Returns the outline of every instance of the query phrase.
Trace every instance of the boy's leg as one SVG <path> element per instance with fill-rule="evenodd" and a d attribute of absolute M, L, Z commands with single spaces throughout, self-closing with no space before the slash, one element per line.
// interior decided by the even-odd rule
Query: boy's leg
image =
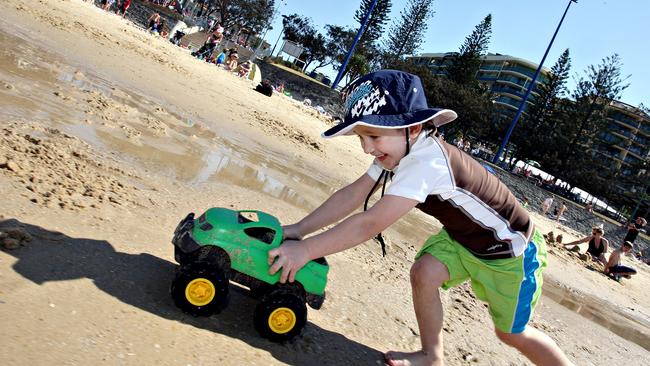
<path fill-rule="evenodd" d="M 629 278 L 629 276 L 634 275 L 638 272 L 633 268 L 621 265 L 616 265 L 618 266 L 611 267 L 609 272 L 611 273 L 609 274 L 617 275 L 626 276 L 626 278 Z"/>
<path fill-rule="evenodd" d="M 431 255 L 422 255 L 414 264 L 411 269 L 411 279 L 413 302 L 420 333 L 422 349 L 416 352 L 407 353 L 390 351 L 385 354 L 386 361 L 390 366 L 405 365 L 443 365 L 443 339 L 442 335 L 443 311 L 439 293 L 439 289 L 449 278 L 449 272 L 445 265 Z"/>
<path fill-rule="evenodd" d="M 572 365 L 569 360 L 551 338 L 540 331 L 527 325 L 532 316 L 538 300 L 541 295 L 543 278 L 542 273 L 547 261 L 546 245 L 542 235 L 536 230 L 523 254 L 514 258 L 485 261 L 472 258 L 466 262 L 472 281 L 472 286 L 476 295 L 480 299 L 488 302 L 489 310 L 493 320 L 497 337 L 502 341 L 518 350 L 537 365 Z"/>
<path fill-rule="evenodd" d="M 522 333 L 505 333 L 497 329 L 495 331 L 498 338 L 503 342 L 515 348 L 537 365 L 547 365 L 552 366 L 573 365 L 566 356 L 552 339 L 542 332 L 528 325 Z"/>

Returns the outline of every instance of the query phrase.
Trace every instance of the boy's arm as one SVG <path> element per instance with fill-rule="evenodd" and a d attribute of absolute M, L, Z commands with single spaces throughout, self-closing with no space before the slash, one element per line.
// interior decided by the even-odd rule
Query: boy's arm
<path fill-rule="evenodd" d="M 612 267 L 616 266 L 618 262 L 620 254 L 619 253 L 617 249 L 610 254 L 608 262 L 606 266 L 605 267 L 604 272 L 605 274 L 609 273 L 609 269 Z"/>
<path fill-rule="evenodd" d="M 352 183 L 342 188 L 333 194 L 316 209 L 297 223 L 285 227 L 285 237 L 291 239 L 299 239 L 321 228 L 336 222 L 347 216 L 361 205 L 372 188 L 375 182 L 371 177 L 364 173 L 361 177 Z"/>
<path fill-rule="evenodd" d="M 299 242 L 295 241 L 288 241 L 279 247 L 269 251 L 269 262 L 270 268 L 269 273 L 273 274 L 282 268 L 280 282 L 293 282 L 296 272 L 310 260 L 338 252 L 355 246 L 373 237 L 396 221 L 418 204 L 417 200 L 391 195 L 386 195 L 367 211 L 352 215 L 334 227 L 322 233 Z"/>

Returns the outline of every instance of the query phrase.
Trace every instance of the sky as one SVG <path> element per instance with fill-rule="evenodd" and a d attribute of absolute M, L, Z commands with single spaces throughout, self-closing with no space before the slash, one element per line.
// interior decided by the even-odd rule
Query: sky
<path fill-rule="evenodd" d="M 554 64 L 565 49 L 570 49 L 572 65 L 568 87 L 572 91 L 575 77 L 584 76 L 588 65 L 599 65 L 602 59 L 617 53 L 623 62 L 622 75 L 631 75 L 627 81 L 630 85 L 621 95 L 620 101 L 636 106 L 641 103 L 650 107 L 650 100 L 646 85 L 650 85 L 650 74 L 646 65 L 650 64 L 650 49 L 647 45 L 648 28 L 644 25 L 650 10 L 650 0 L 580 0 L 572 4 L 544 63 L 549 68 Z M 505 54 L 525 59 L 538 64 L 541 60 L 566 7 L 569 0 L 434 0 L 433 5 L 435 13 L 431 20 L 419 53 L 457 52 L 464 40 L 488 14 L 492 14 L 492 34 L 488 52 Z M 264 38 L 272 45 L 276 43 L 282 29 L 281 16 L 296 13 L 311 19 L 315 27 L 325 35 L 325 24 L 354 26 L 358 30 L 358 23 L 354 21 L 354 13 L 359 7 L 361 0 L 330 0 L 326 1 L 276 0 L 277 12 L 273 22 L 273 27 Z M 393 20 L 398 20 L 400 11 L 405 7 L 407 0 L 392 0 L 391 22 L 384 31 L 388 32 Z M 337 74 L 319 69 L 333 78 Z"/>

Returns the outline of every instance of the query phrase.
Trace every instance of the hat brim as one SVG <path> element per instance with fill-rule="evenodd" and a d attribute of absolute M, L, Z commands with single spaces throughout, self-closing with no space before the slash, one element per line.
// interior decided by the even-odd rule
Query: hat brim
<path fill-rule="evenodd" d="M 357 126 L 365 126 L 386 129 L 399 129 L 413 126 L 421 124 L 431 120 L 437 128 L 456 119 L 458 115 L 453 110 L 446 109 L 431 108 L 415 112 L 396 115 L 371 115 L 363 116 L 359 119 L 353 122 L 343 122 L 333 127 L 322 133 L 322 137 L 327 138 L 343 135 L 348 135 L 352 134 L 352 130 Z"/>

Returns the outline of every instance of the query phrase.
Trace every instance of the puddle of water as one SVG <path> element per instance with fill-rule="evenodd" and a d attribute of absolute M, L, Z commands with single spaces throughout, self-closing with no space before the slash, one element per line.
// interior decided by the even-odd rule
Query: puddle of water
<path fill-rule="evenodd" d="M 578 295 L 565 288 L 553 283 L 546 281 L 543 287 L 543 295 L 572 311 L 593 322 L 607 329 L 623 338 L 640 346 L 650 351 L 650 323 L 640 318 L 631 314 L 627 314 L 620 309 L 616 308 L 611 304 L 587 295 Z"/>
<path fill-rule="evenodd" d="M 16 87 L 12 90 L 0 90 L 0 117 L 48 121 L 63 130 L 105 151 L 112 151 L 129 160 L 195 185 L 217 182 L 237 185 L 287 202 L 296 207 L 308 210 L 314 209 L 339 187 L 323 174 L 311 171 L 303 164 L 277 152 L 270 151 L 266 148 L 237 134 L 220 129 L 218 133 L 210 129 L 210 123 L 190 112 L 183 111 L 148 96 L 143 92 L 131 88 L 126 92 L 94 70 L 83 69 L 70 64 L 63 58 L 36 47 L 26 34 L 9 34 L 0 29 L 0 45 L 18 45 L 14 49 L 6 48 L 0 54 L 0 78 Z M 405 241 L 417 247 L 433 232 L 439 228 L 421 215 L 410 215 L 391 228 Z M 154 134 L 150 128 L 140 123 L 147 119 L 156 121 L 168 131 L 161 135 Z M 90 102 L 97 102 L 109 112 L 101 116 L 103 110 L 88 112 Z M 77 101 L 67 104 L 55 92 L 61 93 Z M 138 136 L 134 138 L 125 137 L 128 128 L 137 130 Z M 102 99 L 98 99 L 92 92 L 100 93 Z M 91 125 L 84 120 L 93 120 Z"/>
<path fill-rule="evenodd" d="M 322 175 L 302 173 L 301 167 L 292 168 L 292 162 L 284 156 L 270 152 L 253 142 L 220 130 L 219 135 L 210 129 L 209 124 L 191 113 L 184 113 L 160 102 L 130 90 L 125 93 L 105 78 L 89 70 L 82 70 L 66 63 L 63 59 L 36 47 L 27 40 L 0 31 L 0 44 L 19 45 L 13 49 L 0 52 L 0 79 L 13 87 L 0 91 L 0 117 L 8 118 L 46 121 L 77 137 L 103 150 L 116 152 L 130 160 L 154 169 L 166 172 L 176 178 L 196 185 L 215 181 L 242 186 L 285 201 L 297 207 L 313 209 L 332 192 Z M 160 129 L 157 136 L 149 126 L 140 125 L 145 119 Z M 66 104 L 63 94 L 72 101 Z"/>

